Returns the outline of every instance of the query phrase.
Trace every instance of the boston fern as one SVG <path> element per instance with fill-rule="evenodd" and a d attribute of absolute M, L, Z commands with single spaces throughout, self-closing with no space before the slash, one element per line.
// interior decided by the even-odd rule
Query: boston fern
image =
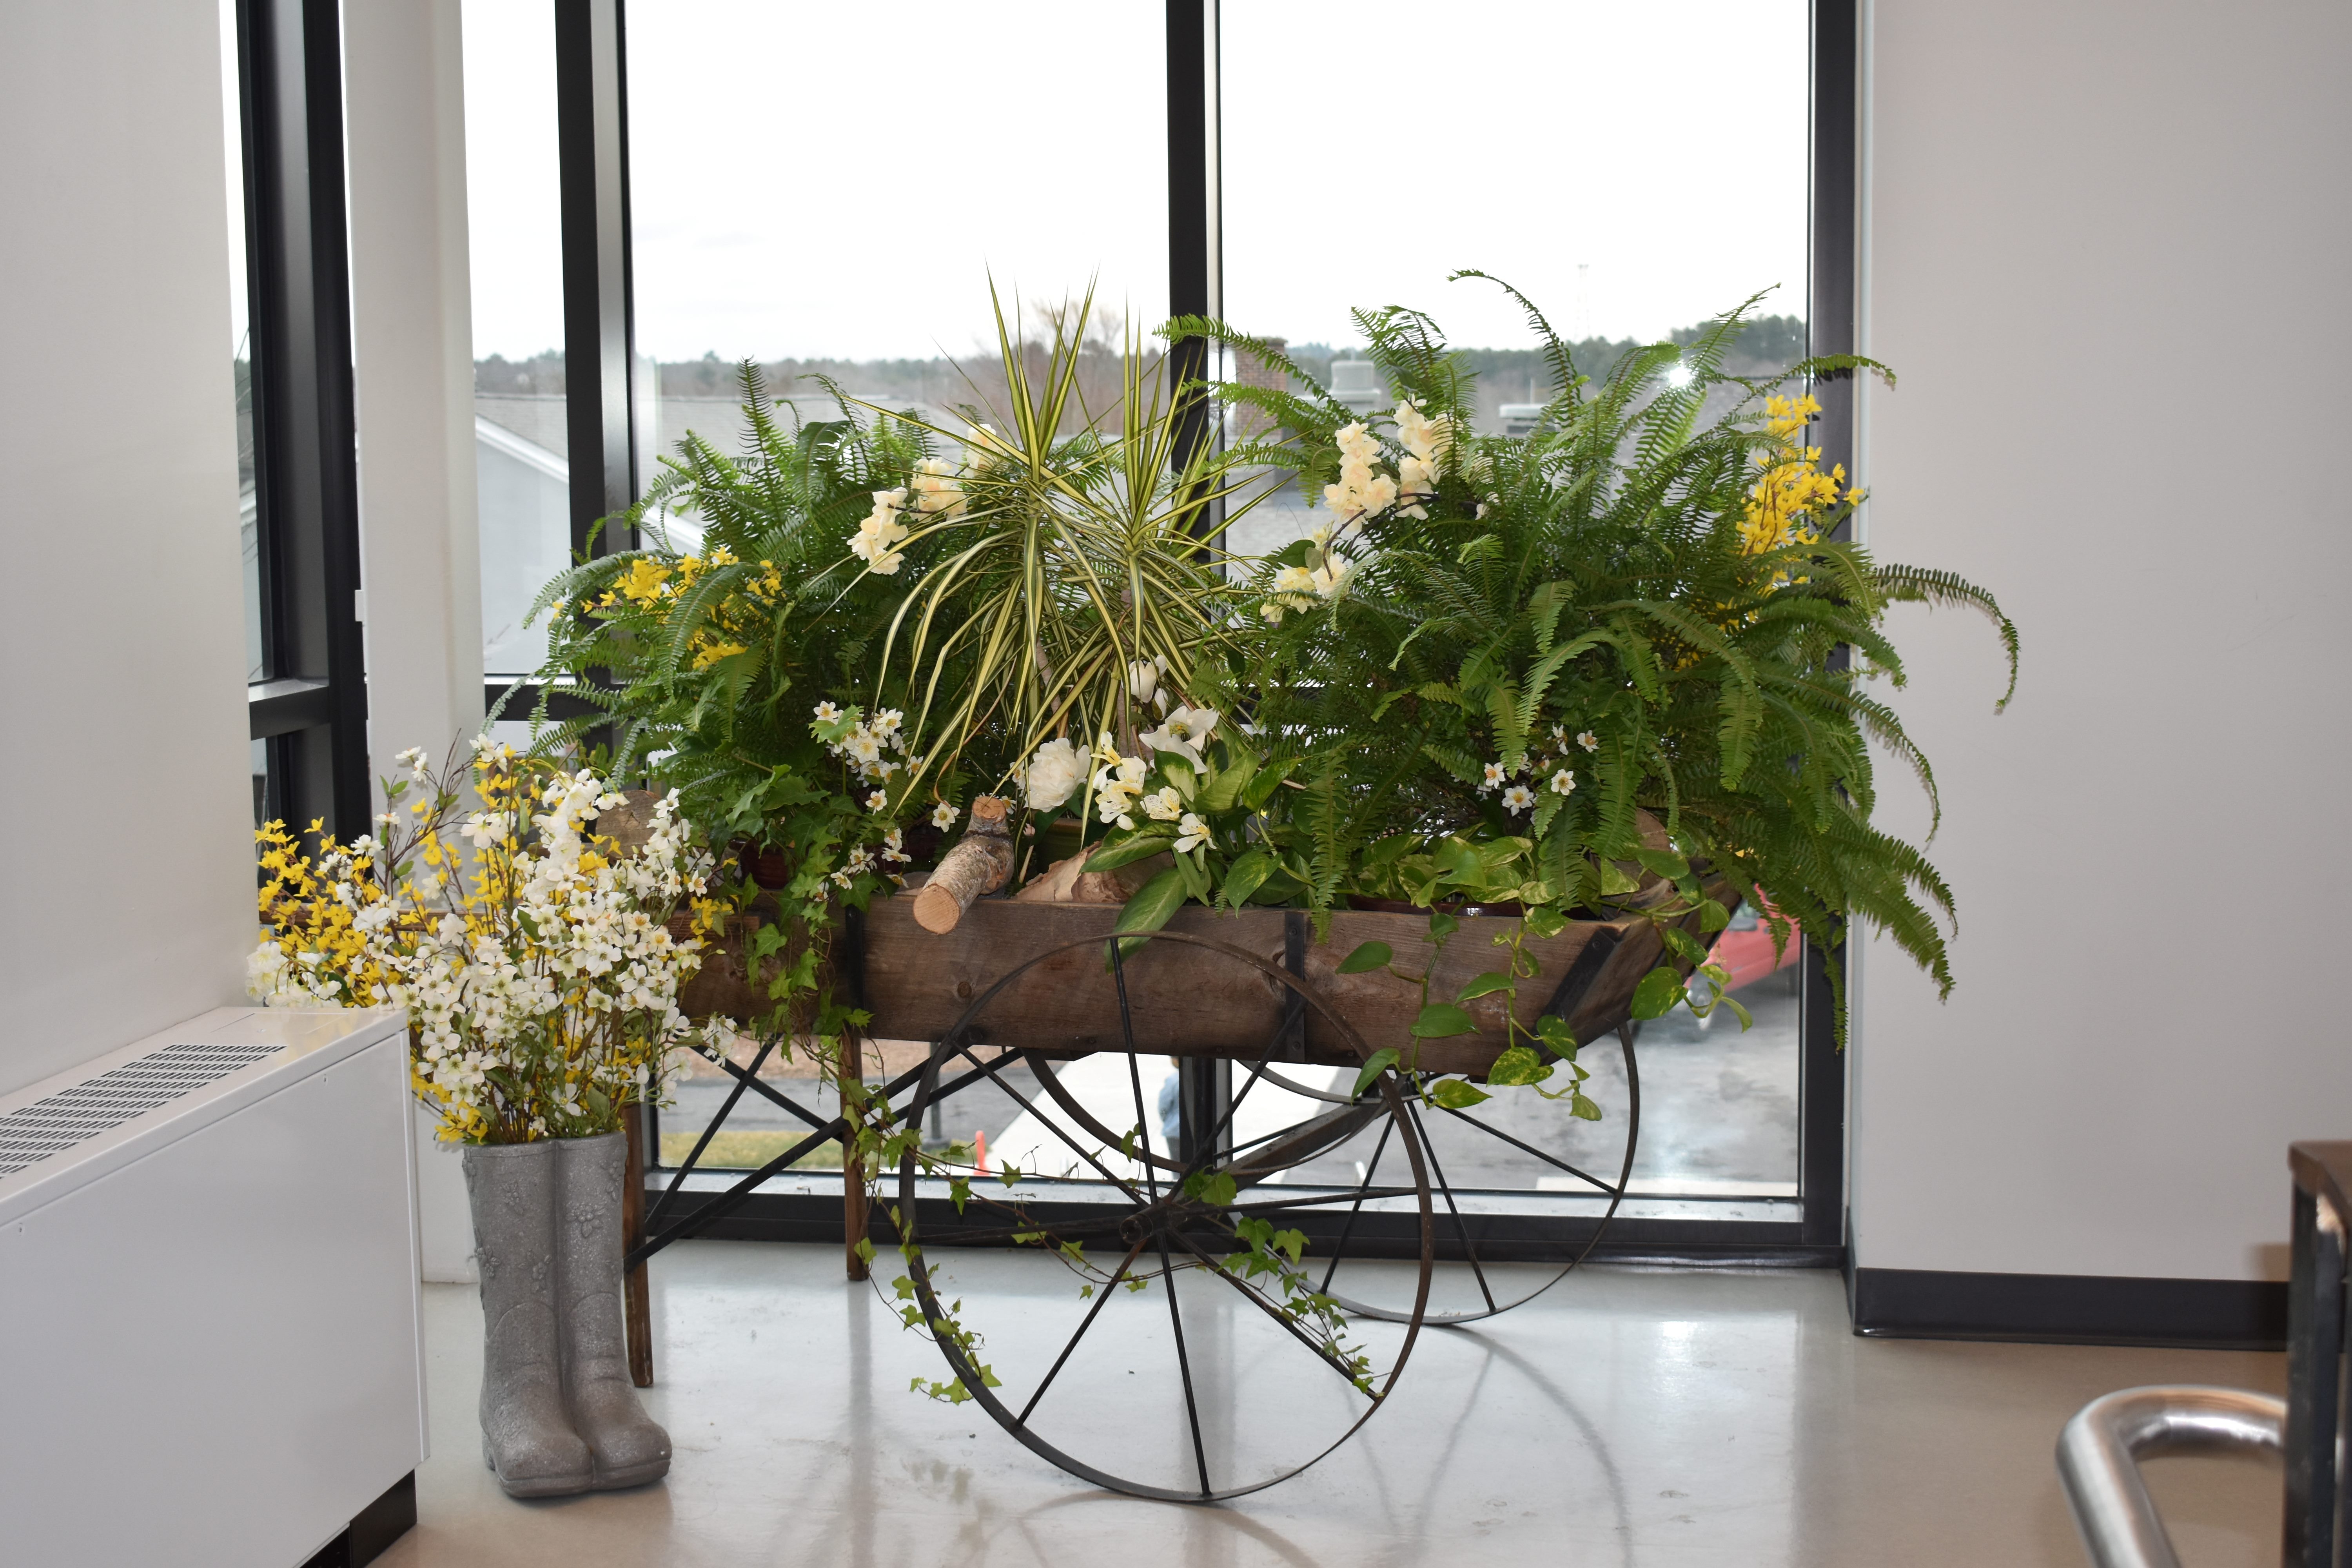
<path fill-rule="evenodd" d="M 1594 385 L 1536 309 L 1514 290 L 1541 341 L 1559 392 L 1527 437 L 1474 436 L 1474 382 L 1427 316 L 1403 309 L 1356 313 L 1373 361 L 1400 399 L 1394 416 L 1365 420 L 1317 388 L 1272 344 L 1193 317 L 1171 331 L 1230 344 L 1307 390 L 1229 384 L 1217 390 L 1280 429 L 1234 457 L 1289 470 L 1323 503 L 1315 534 L 1261 563 L 1250 584 L 1264 626 L 1245 683 L 1258 689 L 1257 729 L 1299 748 L 1298 776 L 1315 781 L 1315 905 L 1369 896 L 1608 911 L 1633 893 L 1643 870 L 1692 886 L 1689 861 L 1703 861 L 1761 910 L 1784 941 L 1790 921 L 1833 942 L 1852 917 L 1876 922 L 1948 992 L 1952 980 L 1937 914 L 1953 915 L 1952 893 L 1918 848 L 1874 826 L 1874 742 L 1935 791 L 1930 767 L 1870 680 L 1903 684 L 1903 665 L 1882 624 L 1892 603 L 1970 605 L 1997 621 L 2016 681 L 2017 635 L 1988 593 L 1944 573 L 1882 564 L 1833 532 L 1861 497 L 1803 441 L 1816 403 L 1722 369 L 1747 308 L 1718 320 L 1689 345 L 1659 344 L 1628 355 Z M 1885 371 L 1870 361 L 1840 355 L 1796 364 L 1786 383 Z M 1673 847 L 1645 842 L 1640 813 L 1655 815 Z M 1696 900 L 1710 930 L 1723 913 Z"/>

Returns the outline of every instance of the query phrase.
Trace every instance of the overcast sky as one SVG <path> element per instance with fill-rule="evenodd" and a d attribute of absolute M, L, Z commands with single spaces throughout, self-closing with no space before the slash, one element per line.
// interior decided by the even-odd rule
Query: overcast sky
<path fill-rule="evenodd" d="M 1807 9 L 1804 0 L 1456 0 L 1444 7 L 1394 0 L 1226 0 L 1223 7 L 1225 310 L 1243 328 L 1299 341 L 1355 342 L 1347 308 L 1405 302 L 1432 310 L 1458 344 L 1515 347 L 1533 340 L 1489 285 L 1444 282 L 1449 269 L 1475 266 L 1517 282 L 1569 335 L 1660 336 L 1778 284 L 1766 310 L 1801 312 L 1804 289 Z M 917 357 L 970 351 L 988 330 L 987 273 L 1034 298 L 1085 287 L 1150 326 L 1167 313 L 1164 7 L 1152 0 L 1024 0 L 991 6 L 919 0 L 868 8 L 759 0 L 637 0 L 627 19 L 637 345 L 653 357 Z M 551 8 L 545 0 L 464 0 L 476 353 L 519 357 L 561 343 Z"/>

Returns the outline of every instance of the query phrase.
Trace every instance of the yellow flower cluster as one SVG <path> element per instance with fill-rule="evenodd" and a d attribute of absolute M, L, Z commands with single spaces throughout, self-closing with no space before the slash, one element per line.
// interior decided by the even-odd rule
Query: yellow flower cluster
<path fill-rule="evenodd" d="M 248 961 L 248 990 L 272 1006 L 402 1005 L 411 1020 L 413 1088 L 443 1111 L 445 1138 L 500 1142 L 609 1131 L 624 1100 L 658 1094 L 662 1059 L 698 1034 L 677 1007 L 677 989 L 699 963 L 699 942 L 675 940 L 664 925 L 681 902 L 697 906 L 697 926 L 708 930 L 707 855 L 694 848 L 673 796 L 655 803 L 635 849 L 586 826 L 625 801 L 588 771 L 576 773 L 478 741 L 468 780 L 456 764 L 436 778 L 417 752 L 404 754 L 411 778 L 385 784 L 384 842 L 366 834 L 345 846 L 321 835 L 313 858 L 277 822 L 260 830 L 262 938 Z M 404 833 L 398 800 L 412 785 L 424 787 Z M 459 820 L 460 779 L 482 807 Z"/>
<path fill-rule="evenodd" d="M 1768 397 L 1766 430 L 1780 445 L 1780 454 L 1761 453 L 1755 459 L 1763 472 L 1749 491 L 1741 528 L 1744 552 L 1756 555 L 1790 543 L 1808 543 L 1817 537 L 1813 515 L 1840 502 L 1860 500 L 1861 491 L 1844 489 L 1845 474 L 1841 464 L 1824 475 L 1818 468 L 1822 448 L 1802 444 L 1805 426 L 1822 411 L 1819 402 L 1809 394 L 1794 397 Z"/>
<path fill-rule="evenodd" d="M 655 556 L 637 557 L 597 602 L 598 608 L 633 606 L 637 612 L 651 612 L 656 621 L 666 620 L 671 608 L 706 572 L 738 563 L 730 551 L 719 545 L 706 558 L 689 554 L 669 562 Z M 730 656 L 745 652 L 756 626 L 766 622 L 769 612 L 766 603 L 745 603 L 740 595 L 732 595 L 711 608 L 710 618 L 716 629 L 698 630 L 690 642 L 694 668 L 706 668 Z M 772 601 L 783 592 L 782 574 L 772 562 L 761 561 L 761 573 L 746 584 L 749 593 Z"/>

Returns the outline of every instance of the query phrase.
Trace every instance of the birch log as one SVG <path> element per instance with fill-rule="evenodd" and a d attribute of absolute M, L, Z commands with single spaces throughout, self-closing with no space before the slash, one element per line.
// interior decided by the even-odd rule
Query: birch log
<path fill-rule="evenodd" d="M 963 837 L 945 854 L 915 899 L 913 911 L 916 921 L 929 932 L 943 933 L 953 930 L 974 900 L 1004 886 L 1010 876 L 1013 856 L 1006 818 L 1009 803 L 1002 797 L 982 795 L 971 802 L 970 824 Z"/>

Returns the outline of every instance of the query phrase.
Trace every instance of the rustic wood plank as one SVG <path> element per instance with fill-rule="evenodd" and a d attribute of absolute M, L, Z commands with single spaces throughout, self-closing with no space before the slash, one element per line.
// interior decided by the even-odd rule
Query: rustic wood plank
<path fill-rule="evenodd" d="M 1120 1032 L 1117 985 L 1104 961 L 1117 907 L 978 900 L 953 931 L 933 934 L 915 921 L 910 894 L 873 900 L 866 918 L 866 993 L 875 1037 L 936 1040 L 955 1026 L 973 1003 L 1033 958 L 1037 963 L 1003 986 L 975 1018 L 978 1042 L 1072 1054 L 1129 1047 Z M 1422 1007 L 1424 973 L 1429 1000 L 1450 1000 L 1475 976 L 1507 966 L 1504 941 L 1518 927 L 1515 917 L 1467 918 L 1441 950 L 1428 942 L 1426 915 L 1338 910 L 1324 940 L 1306 946 L 1304 982 L 1375 1050 L 1389 1047 L 1424 1070 L 1483 1074 L 1507 1043 L 1506 1006 L 1530 1030 L 1579 957 L 1601 931 L 1614 933 L 1614 949 L 1572 1005 L 1569 1025 L 1580 1041 L 1591 1041 L 1623 1021 L 1639 980 L 1665 957 L 1662 938 L 1643 917 L 1571 923 L 1556 937 L 1524 942 L 1538 972 L 1519 983 L 1515 999 L 1496 993 L 1463 1005 L 1479 1027 L 1473 1035 L 1418 1041 L 1409 1032 Z M 1123 964 L 1137 1052 L 1254 1058 L 1281 1036 L 1285 987 L 1252 967 L 1171 942 L 1146 945 Z M 1170 931 L 1242 950 L 1278 967 L 1286 963 L 1285 910 L 1221 912 L 1187 906 L 1169 922 Z M 1328 1016 L 1310 1005 L 1306 1017 L 1306 1059 L 1337 1064 L 1357 1059 Z M 749 996 L 740 958 L 721 949 L 706 967 L 715 978 L 697 1001 L 732 991 Z M 1389 969 L 1343 976 L 1337 966 L 1370 941 L 1388 942 L 1393 956 Z"/>

